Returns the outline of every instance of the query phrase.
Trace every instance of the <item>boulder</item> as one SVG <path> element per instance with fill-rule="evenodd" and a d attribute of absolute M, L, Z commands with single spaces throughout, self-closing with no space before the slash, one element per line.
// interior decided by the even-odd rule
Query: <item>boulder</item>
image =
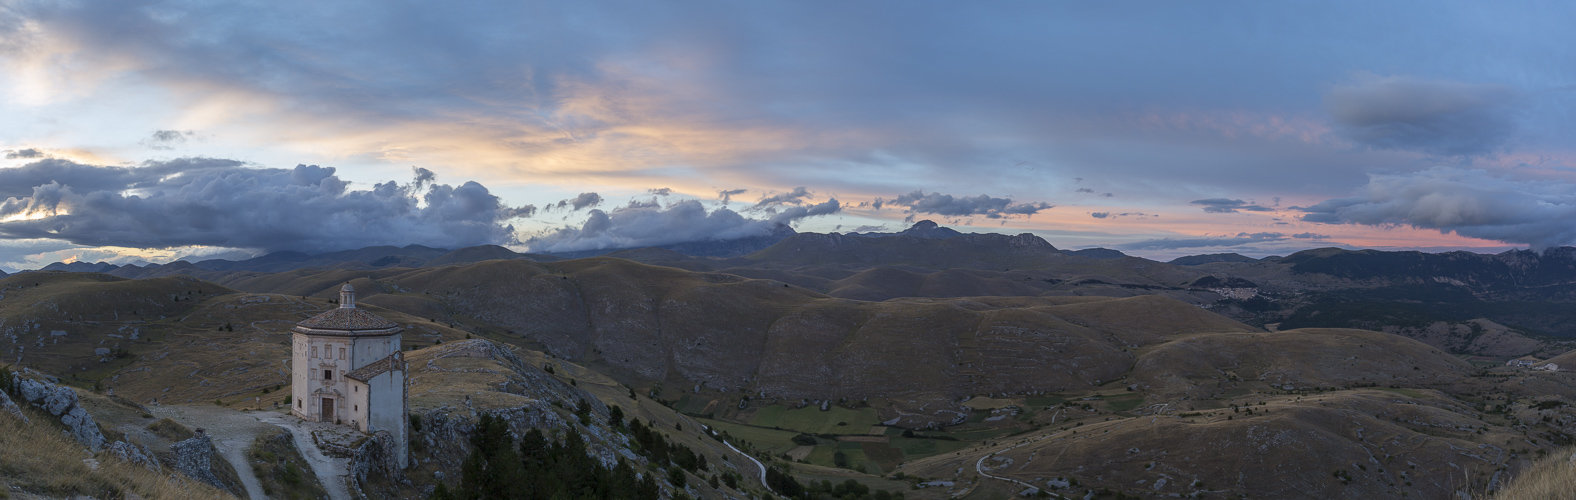
<path fill-rule="evenodd" d="M 49 388 L 47 396 L 42 403 L 42 407 L 53 415 L 60 416 L 69 412 L 77 406 L 78 396 L 70 387 L 53 386 Z"/>
<path fill-rule="evenodd" d="M 145 467 L 154 472 L 158 473 L 162 472 L 162 468 L 152 451 L 143 445 L 136 445 L 121 441 L 116 441 L 105 450 L 122 461 Z"/>
<path fill-rule="evenodd" d="M 195 436 L 186 440 L 171 445 L 171 450 L 174 455 L 174 461 L 173 468 L 187 477 L 206 483 L 224 491 L 230 490 L 214 473 L 212 469 L 212 461 L 216 453 L 210 438 L 200 433 Z"/>
<path fill-rule="evenodd" d="M 61 422 L 68 428 L 68 432 L 73 438 L 93 451 L 96 452 L 102 449 L 106 440 L 102 434 L 96 422 L 88 412 L 79 406 L 72 405 L 71 410 L 61 416 Z"/>
<path fill-rule="evenodd" d="M 102 449 L 106 441 L 96 422 L 89 413 L 78 405 L 78 397 L 74 390 L 69 387 L 57 385 L 46 381 L 22 380 L 17 385 L 23 399 L 47 411 L 52 415 L 57 416 L 67 428 L 67 432 L 81 444 L 96 452 Z"/>

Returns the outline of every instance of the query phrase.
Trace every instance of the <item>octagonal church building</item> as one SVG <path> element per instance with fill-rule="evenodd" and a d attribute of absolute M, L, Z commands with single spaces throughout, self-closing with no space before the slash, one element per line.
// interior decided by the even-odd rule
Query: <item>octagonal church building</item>
<path fill-rule="evenodd" d="M 355 289 L 348 283 L 341 288 L 339 307 L 300 322 L 293 329 L 292 375 L 293 415 L 308 421 L 348 425 L 364 433 L 386 431 L 394 437 L 398 462 L 403 469 L 408 463 L 406 364 L 400 351 L 402 326 L 355 306 Z"/>

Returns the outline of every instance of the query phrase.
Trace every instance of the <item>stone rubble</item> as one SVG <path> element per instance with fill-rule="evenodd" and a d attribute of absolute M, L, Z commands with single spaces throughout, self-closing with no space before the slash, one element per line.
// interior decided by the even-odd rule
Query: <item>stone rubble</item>
<path fill-rule="evenodd" d="M 153 452 L 144 445 L 137 445 L 122 441 L 117 441 L 108 447 L 106 451 L 121 460 L 136 465 L 140 465 L 156 473 L 162 473 L 162 467 Z"/>

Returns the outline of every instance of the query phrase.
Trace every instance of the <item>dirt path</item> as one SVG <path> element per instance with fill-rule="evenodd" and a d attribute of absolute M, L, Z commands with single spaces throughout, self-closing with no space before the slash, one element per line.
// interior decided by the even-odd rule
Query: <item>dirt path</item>
<path fill-rule="evenodd" d="M 347 460 L 327 456 L 312 442 L 311 431 L 316 428 L 332 428 L 336 426 L 306 422 L 285 414 L 272 412 L 258 415 L 265 421 L 282 428 L 291 433 L 294 443 L 310 466 L 332 500 L 351 500 L 347 485 L 349 472 Z"/>
<path fill-rule="evenodd" d="M 194 428 L 203 428 L 220 455 L 230 463 L 240 477 L 248 497 L 259 500 L 267 498 L 245 454 L 258 436 L 282 428 L 291 433 L 295 444 L 333 500 L 351 500 L 346 483 L 348 468 L 346 460 L 325 456 L 311 440 L 310 433 L 314 424 L 305 422 L 280 412 L 244 412 L 216 406 L 151 406 L 150 410 L 158 417 L 172 419 Z"/>
<path fill-rule="evenodd" d="M 246 452 L 260 434 L 271 431 L 276 427 L 261 421 L 253 415 L 221 407 L 183 406 L 154 406 L 149 409 L 158 417 L 171 419 L 194 428 L 202 428 L 211 439 L 216 450 L 235 469 L 250 499 L 267 499 L 254 471 L 246 457 Z"/>

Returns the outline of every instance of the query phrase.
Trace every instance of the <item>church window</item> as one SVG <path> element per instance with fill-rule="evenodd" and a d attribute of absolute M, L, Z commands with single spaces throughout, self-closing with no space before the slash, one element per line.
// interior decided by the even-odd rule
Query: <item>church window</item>
<path fill-rule="evenodd" d="M 312 349 L 311 357 L 315 358 L 318 357 L 318 348 L 315 346 L 313 346 Z"/>
<path fill-rule="evenodd" d="M 353 411 L 359 411 L 359 406 L 357 405 L 353 405 Z"/>
<path fill-rule="evenodd" d="M 345 359 L 345 357 L 346 351 L 344 347 L 340 347 L 342 348 L 339 348 L 339 359 L 341 360 Z"/>
<path fill-rule="evenodd" d="M 297 404 L 298 408 L 301 408 L 303 404 L 303 402 L 301 398 L 297 398 Z"/>
<path fill-rule="evenodd" d="M 324 379 L 326 380 L 330 380 L 333 378 L 331 370 L 324 370 Z"/>

